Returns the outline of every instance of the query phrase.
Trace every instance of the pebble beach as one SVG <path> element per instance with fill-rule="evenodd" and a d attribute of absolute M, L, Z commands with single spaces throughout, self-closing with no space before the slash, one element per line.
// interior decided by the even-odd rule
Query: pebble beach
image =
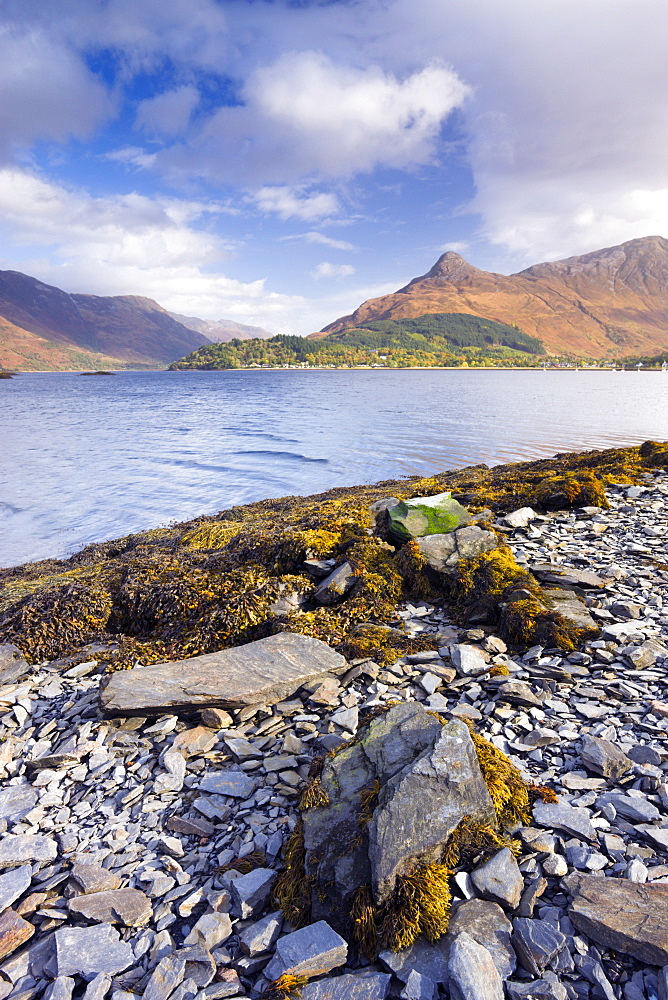
<path fill-rule="evenodd" d="M 668 996 L 668 471 L 658 468 L 641 474 L 637 484 L 607 484 L 608 510 L 595 506 L 541 513 L 508 511 L 490 526 L 543 584 L 571 588 L 600 632 L 572 652 L 548 647 L 514 647 L 484 625 L 461 626 L 444 600 L 412 600 L 397 604 L 395 627 L 428 647 L 384 665 L 363 656 L 348 659 L 343 669 L 307 680 L 291 692 L 233 709 L 202 703 L 159 712 L 125 711 L 116 715 L 100 695 L 109 680 L 94 643 L 70 655 L 29 665 L 9 644 L 0 647 L 0 999 L 218 1000 L 301 995 L 302 1000 L 433 1000 L 437 997 L 474 1000 L 566 1000 L 665 1000 Z M 365 958 L 323 920 L 297 929 L 281 913 L 272 894 L 314 760 L 353 741 L 371 713 L 394 703 L 416 703 L 448 720 L 465 720 L 512 761 L 529 783 L 553 789 L 556 801 L 534 801 L 532 821 L 511 831 L 521 846 L 516 854 L 504 850 L 453 876 L 450 930 L 432 945 L 420 940 L 406 951 Z M 468 979 L 462 956 L 467 946 L 480 974 Z M 160 665 L 115 673 L 119 679 Z"/>

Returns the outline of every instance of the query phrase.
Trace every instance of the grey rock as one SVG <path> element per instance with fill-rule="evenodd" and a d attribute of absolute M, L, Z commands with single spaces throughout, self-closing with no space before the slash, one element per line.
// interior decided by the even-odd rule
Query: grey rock
<path fill-rule="evenodd" d="M 662 762 L 662 756 L 653 746 L 638 744 L 630 749 L 627 756 L 634 762 L 640 764 L 648 764 L 656 766 L 660 766 Z"/>
<path fill-rule="evenodd" d="M 345 659 L 321 641 L 307 636 L 284 632 L 245 645 L 188 659 L 112 673 L 106 686 L 100 693 L 100 705 L 104 712 L 113 715 L 159 714 L 166 710 L 187 710 L 208 706 L 230 708 L 276 703 L 293 693 L 301 686 L 331 672 L 342 673 L 347 667 Z"/>
<path fill-rule="evenodd" d="M 533 817 L 536 823 L 551 830 L 560 830 L 573 836 L 596 843 L 598 842 L 596 829 L 592 824 L 589 811 L 581 807 L 575 807 L 560 803 L 546 803 L 538 801 L 533 805 Z"/>
<path fill-rule="evenodd" d="M 34 808 L 38 799 L 38 790 L 27 784 L 9 785 L 0 791 L 0 819 L 6 819 L 10 822 L 15 822 L 21 819 Z"/>
<path fill-rule="evenodd" d="M 538 516 L 534 510 L 530 507 L 523 507 L 504 515 L 501 519 L 507 526 L 514 528 L 525 528 L 533 520 Z"/>
<path fill-rule="evenodd" d="M 534 692 L 528 683 L 511 679 L 502 684 L 499 689 L 499 700 L 522 706 L 531 707 L 540 707 L 542 704 L 542 698 Z"/>
<path fill-rule="evenodd" d="M 388 995 L 392 976 L 371 970 L 363 970 L 354 973 L 328 978 L 314 983 L 310 983 L 301 988 L 301 1000 L 384 1000 Z"/>
<path fill-rule="evenodd" d="M 606 582 L 601 576 L 588 570 L 582 570 L 554 564 L 534 564 L 530 567 L 534 575 L 542 582 L 568 587 L 574 586 L 584 588 L 601 589 L 605 587 Z"/>
<path fill-rule="evenodd" d="M 283 921 L 282 913 L 278 911 L 269 914 L 260 920 L 243 929 L 239 935 L 241 950 L 247 955 L 252 957 L 269 950 L 279 936 Z"/>
<path fill-rule="evenodd" d="M 20 680 L 29 674 L 32 669 L 16 646 L 10 643 L 2 643 L 0 646 L 0 686 L 9 685 Z"/>
<path fill-rule="evenodd" d="M 637 619 L 641 617 L 642 611 L 642 607 L 639 605 L 630 601 L 615 601 L 609 608 L 610 613 L 618 618 L 631 619 Z"/>
<path fill-rule="evenodd" d="M 322 920 L 284 936 L 278 940 L 274 957 L 265 969 L 265 975 L 269 980 L 274 980 L 285 974 L 300 976 L 315 977 L 326 973 L 339 966 L 344 965 L 347 959 L 348 947 L 346 941 Z"/>
<path fill-rule="evenodd" d="M 668 1000 L 668 966 L 664 966 L 658 973 L 658 1000 Z"/>
<path fill-rule="evenodd" d="M 351 733 L 355 733 L 358 727 L 359 719 L 359 712 L 356 706 L 351 708 L 343 708 L 336 712 L 330 717 L 332 722 Z"/>
<path fill-rule="evenodd" d="M 229 796 L 242 799 L 250 798 L 258 784 L 248 775 L 244 771 L 228 769 L 222 769 L 216 772 L 207 775 L 200 781 L 199 790 L 216 794 Z"/>
<path fill-rule="evenodd" d="M 541 865 L 545 874 L 555 877 L 560 877 L 566 875 L 568 871 L 568 865 L 566 861 L 561 855 L 552 854 L 541 861 Z"/>
<path fill-rule="evenodd" d="M 200 946 L 211 951 L 228 939 L 232 933 L 232 925 L 229 913 L 223 912 L 204 913 L 196 922 L 184 940 L 185 946 Z"/>
<path fill-rule="evenodd" d="M 498 536 L 493 532 L 474 525 L 470 525 L 445 534 L 434 534 L 418 538 L 417 543 L 420 553 L 426 560 L 430 568 L 439 574 L 452 575 L 456 570 L 457 565 L 460 560 L 474 557 L 498 548 Z"/>
<path fill-rule="evenodd" d="M 55 974 L 68 976 L 79 975 L 87 981 L 94 979 L 100 972 L 112 975 L 122 972 L 134 964 L 134 954 L 131 945 L 121 940 L 117 931 L 110 924 L 102 924 L 90 927 L 61 927 L 54 933 L 55 949 Z"/>
<path fill-rule="evenodd" d="M 472 519 L 466 508 L 453 499 L 449 491 L 438 495 L 411 498 L 400 502 L 394 506 L 387 508 L 388 526 L 391 536 L 400 542 L 404 542 L 414 538 L 451 533 L 465 525 L 471 525 Z"/>
<path fill-rule="evenodd" d="M 616 995 L 609 980 L 606 976 L 601 963 L 597 961 L 589 955 L 581 955 L 577 954 L 575 957 L 575 964 L 577 969 L 595 988 L 595 994 L 598 1000 L 617 1000 Z"/>
<path fill-rule="evenodd" d="M 355 584 L 357 577 L 350 563 L 345 561 L 343 564 L 335 568 L 319 585 L 313 593 L 313 598 L 323 605 L 332 605 L 340 601 Z"/>
<path fill-rule="evenodd" d="M 503 984 L 489 951 L 477 942 L 465 932 L 461 932 L 454 940 L 451 947 L 448 968 L 448 985 L 451 1000 L 504 1000 Z"/>
<path fill-rule="evenodd" d="M 488 950 L 503 981 L 507 980 L 515 971 L 517 962 L 515 952 L 511 943 L 512 926 L 502 908 L 497 903 L 476 899 L 472 899 L 463 902 L 454 908 L 445 940 L 449 941 L 460 933 L 465 931 L 476 941 Z"/>
<path fill-rule="evenodd" d="M 49 984 L 43 994 L 44 1000 L 71 1000 L 72 995 L 75 984 L 75 979 L 65 976 L 59 976 Z"/>
<path fill-rule="evenodd" d="M 143 892 L 132 888 L 121 888 L 112 890 L 81 895 L 68 899 L 68 908 L 70 912 L 96 923 L 121 924 L 128 927 L 140 927 L 147 923 L 153 915 L 153 909 L 150 900 Z"/>
<path fill-rule="evenodd" d="M 111 977 L 105 973 L 100 973 L 92 980 L 88 984 L 83 996 L 83 1000 L 105 1000 L 111 986 Z"/>
<path fill-rule="evenodd" d="M 511 851 L 507 848 L 503 848 L 496 853 L 484 864 L 471 873 L 471 878 L 475 887 L 483 898 L 496 902 L 513 910 L 518 907 L 524 885 L 524 881 L 517 862 Z"/>
<path fill-rule="evenodd" d="M 57 845 L 55 840 L 46 836 L 31 834 L 5 834 L 0 841 L 0 868 L 18 865 L 31 861 L 47 861 L 54 860 L 57 855 Z"/>
<path fill-rule="evenodd" d="M 35 927 L 12 909 L 6 909 L 0 916 L 0 960 L 13 952 L 31 938 L 35 931 Z"/>
<path fill-rule="evenodd" d="M 521 896 L 520 903 L 517 909 L 517 915 L 524 917 L 532 917 L 535 905 L 537 900 L 544 892 L 548 884 L 546 879 L 541 876 L 537 876 L 527 882 Z"/>
<path fill-rule="evenodd" d="M 654 665 L 660 657 L 665 657 L 666 653 L 666 648 L 654 641 L 648 640 L 635 647 L 625 650 L 625 654 L 636 669 L 643 669 Z"/>
<path fill-rule="evenodd" d="M 587 769 L 604 777 L 616 780 L 628 772 L 633 767 L 633 763 L 613 742 L 585 734 L 582 739 L 580 758 Z"/>
<path fill-rule="evenodd" d="M 8 907 L 26 891 L 30 885 L 32 877 L 32 866 L 28 864 L 9 871 L 0 877 L 0 913 Z"/>
<path fill-rule="evenodd" d="M 450 654 L 452 662 L 459 674 L 466 676 L 479 674 L 489 670 L 489 666 L 488 659 L 482 651 L 476 647 L 466 644 L 456 644 L 450 647 Z"/>
<path fill-rule="evenodd" d="M 625 874 L 625 876 L 629 881 L 637 883 L 644 883 L 647 881 L 648 873 L 647 867 L 638 859 L 633 859 L 628 865 Z"/>
<path fill-rule="evenodd" d="M 186 959 L 175 953 L 162 958 L 152 973 L 143 993 L 144 1000 L 166 1000 L 184 979 L 186 964 Z"/>
<path fill-rule="evenodd" d="M 120 877 L 102 866 L 94 863 L 84 863 L 76 862 L 72 867 L 71 874 L 74 879 L 82 888 L 84 893 L 97 893 L 117 889 L 121 884 Z"/>
<path fill-rule="evenodd" d="M 464 817 L 483 822 L 494 822 L 495 815 L 487 787 L 481 773 L 476 752 L 468 728 L 461 722 L 453 720 L 441 728 L 432 747 L 383 783 L 375 812 L 368 826 L 372 886 L 375 900 L 379 905 L 392 894 L 397 874 L 410 869 L 411 862 L 436 860 L 449 837 Z"/>
<path fill-rule="evenodd" d="M 664 827 L 654 826 L 646 824 L 636 824 L 635 829 L 642 834 L 649 840 L 662 850 L 668 852 L 668 828 Z"/>
<path fill-rule="evenodd" d="M 573 898 L 568 914 L 575 927 L 598 944 L 632 956 L 647 964 L 662 966 L 668 964 L 668 884 L 636 883 L 621 879 L 575 874 L 564 879 L 563 883 Z"/>
<path fill-rule="evenodd" d="M 254 916 L 263 909 L 269 897 L 274 882 L 277 876 L 277 872 L 267 868 L 258 868 L 234 880 L 231 884 L 231 890 L 234 903 L 234 910 L 243 920 Z"/>
<path fill-rule="evenodd" d="M 405 985 L 400 994 L 401 1000 L 437 1000 L 438 994 L 438 987 L 432 980 L 416 971 L 412 970 Z"/>
<path fill-rule="evenodd" d="M 644 797 L 614 792 L 602 794 L 597 800 L 597 804 L 611 803 L 618 814 L 635 823 L 652 823 L 658 821 L 661 817 L 661 811 Z"/>
<path fill-rule="evenodd" d="M 518 917 L 513 922 L 513 941 L 518 958 L 523 967 L 534 975 L 539 976 L 545 968 L 549 966 L 559 953 L 566 945 L 566 937 L 555 927 L 550 922 L 529 918 Z"/>
<path fill-rule="evenodd" d="M 393 952 L 389 950 L 381 951 L 378 957 L 381 963 L 395 975 L 402 983 L 407 983 L 413 969 L 438 984 L 447 982 L 448 976 L 448 960 L 450 951 L 451 939 L 446 935 L 431 944 L 421 937 L 409 948 L 399 952 Z"/>
<path fill-rule="evenodd" d="M 565 987 L 561 983 L 543 979 L 535 980 L 523 983 L 517 982 L 506 982 L 506 988 L 508 1000 L 543 1000 L 567 1000 L 568 994 Z"/>
<path fill-rule="evenodd" d="M 183 958 L 186 962 L 184 979 L 189 979 L 196 984 L 199 989 L 208 986 L 215 976 L 217 966 L 209 950 L 200 945 L 180 949 L 174 954 L 179 958 Z"/>

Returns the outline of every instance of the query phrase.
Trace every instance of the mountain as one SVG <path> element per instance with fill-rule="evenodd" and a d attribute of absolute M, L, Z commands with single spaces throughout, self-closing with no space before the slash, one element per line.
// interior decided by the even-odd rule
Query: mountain
<path fill-rule="evenodd" d="M 118 296 L 108 297 L 68 293 L 16 271 L 0 271 L 0 367 L 27 370 L 57 370 L 110 367 L 162 366 L 209 342 L 208 338 L 177 321 L 154 300 L 139 296 Z"/>
<path fill-rule="evenodd" d="M 356 311 L 325 327 L 315 338 L 382 320 L 399 320 L 434 313 L 466 313 L 516 326 L 527 335 L 540 339 L 550 354 L 570 354 L 595 358 L 616 357 L 631 353 L 654 354 L 668 347 L 668 240 L 656 235 L 559 261 L 538 264 L 509 276 L 477 269 L 455 252 L 444 253 L 429 272 L 412 280 L 397 292 L 364 302 Z"/>
<path fill-rule="evenodd" d="M 221 319 L 217 321 L 210 321 L 170 312 L 171 317 L 188 328 L 206 336 L 211 343 L 225 343 L 235 339 L 242 340 L 271 338 L 273 334 L 261 327 L 240 324 L 233 320 Z"/>

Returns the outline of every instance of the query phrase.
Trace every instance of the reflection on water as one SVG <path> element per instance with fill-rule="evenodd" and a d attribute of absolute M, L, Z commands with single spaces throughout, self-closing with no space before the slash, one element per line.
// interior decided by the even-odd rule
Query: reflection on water
<path fill-rule="evenodd" d="M 491 464 L 549 456 L 559 451 L 609 447 L 651 439 L 668 439 L 668 374 L 623 372 L 463 371 L 407 371 L 241 372 L 124 372 L 113 378 L 83 378 L 68 374 L 27 374 L 0 384 L 3 437 L 0 458 L 0 565 L 68 554 L 89 543 L 272 496 L 315 493 L 335 485 L 363 483 L 481 463 Z"/>

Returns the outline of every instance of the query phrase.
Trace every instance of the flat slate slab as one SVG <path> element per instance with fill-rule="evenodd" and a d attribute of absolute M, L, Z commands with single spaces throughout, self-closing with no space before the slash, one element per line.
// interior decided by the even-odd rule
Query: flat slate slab
<path fill-rule="evenodd" d="M 646 964 L 664 966 L 668 964 L 668 884 L 634 883 L 625 879 L 574 874 L 562 880 L 573 898 L 568 914 L 576 928 L 598 944 L 632 956 Z"/>
<path fill-rule="evenodd" d="M 100 693 L 100 705 L 103 712 L 112 715 L 157 715 L 169 710 L 189 710 L 206 706 L 229 708 L 242 708 L 249 705 L 277 703 L 290 695 L 301 686 L 331 672 L 341 674 L 347 667 L 346 660 L 322 641 L 306 636 L 285 632 L 241 646 L 188 659 L 115 672 Z"/>

